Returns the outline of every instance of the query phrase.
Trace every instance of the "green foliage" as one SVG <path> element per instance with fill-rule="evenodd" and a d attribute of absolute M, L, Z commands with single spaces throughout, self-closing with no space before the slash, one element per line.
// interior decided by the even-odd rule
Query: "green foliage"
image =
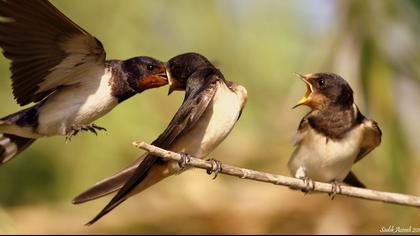
<path fill-rule="evenodd" d="M 45 160 L 45 155 L 36 151 L 32 151 L 27 154 L 25 153 L 17 160 L 10 164 L 0 172 L 0 186 L 2 186 L 2 190 L 0 196 L 1 205 L 8 205 L 35 204 L 53 200 L 57 198 L 58 192 L 57 194 L 58 180 L 62 177 L 58 171 L 57 163 L 48 156 Z"/>

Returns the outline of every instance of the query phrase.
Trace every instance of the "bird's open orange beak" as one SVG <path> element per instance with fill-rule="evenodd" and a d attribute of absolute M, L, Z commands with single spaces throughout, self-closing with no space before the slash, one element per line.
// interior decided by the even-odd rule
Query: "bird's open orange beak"
<path fill-rule="evenodd" d="M 298 73 L 296 73 L 297 77 L 306 83 L 307 89 L 305 96 L 301 99 L 298 102 L 293 108 L 293 109 L 301 105 L 307 105 L 310 99 L 310 96 L 313 91 L 312 86 L 309 82 L 308 80 L 308 76 L 305 76 Z"/>
<path fill-rule="evenodd" d="M 158 73 L 146 76 L 142 79 L 137 82 L 138 83 L 138 87 L 144 90 L 160 87 L 165 85 L 169 83 L 168 82 L 166 71 L 165 69 L 162 70 L 158 72 Z"/>

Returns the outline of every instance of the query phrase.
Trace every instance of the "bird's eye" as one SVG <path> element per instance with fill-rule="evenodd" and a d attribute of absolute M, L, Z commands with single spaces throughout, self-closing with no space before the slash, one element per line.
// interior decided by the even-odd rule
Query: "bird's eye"
<path fill-rule="evenodd" d="M 150 71 L 152 71 L 154 68 L 154 66 L 152 65 L 147 65 L 147 69 Z"/>
<path fill-rule="evenodd" d="M 318 80 L 318 84 L 320 87 L 324 87 L 325 86 L 325 82 L 324 79 L 320 79 Z"/>

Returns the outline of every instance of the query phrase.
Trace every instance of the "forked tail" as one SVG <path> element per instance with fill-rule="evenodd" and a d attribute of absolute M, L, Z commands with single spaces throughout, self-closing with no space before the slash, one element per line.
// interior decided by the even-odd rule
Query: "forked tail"
<path fill-rule="evenodd" d="M 12 159 L 32 144 L 36 139 L 26 138 L 14 135 L 8 134 L 0 133 L 0 165 L 1 165 Z"/>

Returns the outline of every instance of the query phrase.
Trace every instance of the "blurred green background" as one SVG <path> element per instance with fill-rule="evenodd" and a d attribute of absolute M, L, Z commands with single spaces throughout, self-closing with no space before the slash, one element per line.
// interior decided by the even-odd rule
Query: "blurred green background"
<path fill-rule="evenodd" d="M 204 54 L 219 67 L 227 79 L 240 83 L 248 89 L 249 100 L 242 116 L 231 134 L 211 156 L 226 163 L 278 174 L 288 175 L 287 162 L 293 149 L 290 141 L 303 115 L 309 112 L 308 108 L 290 109 L 306 92 L 304 84 L 295 78 L 294 72 L 307 73 L 326 71 L 338 73 L 349 82 L 355 93 L 355 100 L 364 114 L 378 122 L 383 132 L 382 145 L 354 167 L 354 172 L 372 189 L 420 195 L 420 142 L 417 134 L 420 130 L 420 43 L 420 1 L 362 0 L 345 1 L 321 0 L 258 0 L 180 1 L 158 0 L 143 1 L 79 0 L 68 1 L 54 0 L 54 4 L 66 15 L 103 42 L 108 59 L 125 59 L 140 55 L 149 55 L 165 61 L 180 53 L 192 51 Z M 96 135 L 82 133 L 66 144 L 64 137 L 43 138 L 18 157 L 0 168 L 0 234 L 31 233 L 63 234 L 72 233 L 170 233 L 174 234 L 211 233 L 244 234 L 315 233 L 378 233 L 383 226 L 420 227 L 420 213 L 418 209 L 367 201 L 339 196 L 332 202 L 326 194 L 308 195 L 283 187 L 243 180 L 221 175 L 214 181 L 202 170 L 192 170 L 166 180 L 127 201 L 93 226 L 83 226 L 109 201 L 109 197 L 79 206 L 72 205 L 70 199 L 97 181 L 113 173 L 128 164 L 142 153 L 131 145 L 133 140 L 153 141 L 164 129 L 183 100 L 182 91 L 167 97 L 167 86 L 142 93 L 127 101 L 96 123 L 107 128 L 109 132 Z M 8 61 L 3 56 L 0 62 L 0 117 L 21 109 L 13 100 Z"/>

